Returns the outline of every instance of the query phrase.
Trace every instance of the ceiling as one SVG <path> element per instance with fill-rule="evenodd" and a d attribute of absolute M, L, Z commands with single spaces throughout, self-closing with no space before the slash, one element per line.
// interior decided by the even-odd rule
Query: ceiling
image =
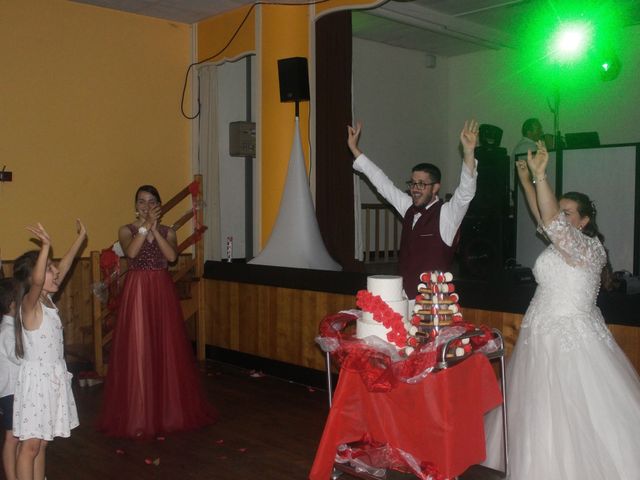
<path fill-rule="evenodd" d="M 555 6 L 568 0 L 390 0 L 380 7 L 353 13 L 353 36 L 406 48 L 424 51 L 433 55 L 452 56 L 464 54 L 484 49 L 496 49 L 515 46 L 518 39 L 518 28 L 527 23 L 521 20 L 530 18 L 536 13 L 549 11 L 552 19 Z M 255 0 L 70 0 L 77 2 L 190 24 L 251 3 Z M 599 5 L 610 3 L 610 8 L 623 12 L 626 24 L 640 24 L 640 0 L 601 0 Z M 282 0 L 288 3 L 308 4 L 311 0 Z M 585 4 L 596 0 L 583 0 Z"/>

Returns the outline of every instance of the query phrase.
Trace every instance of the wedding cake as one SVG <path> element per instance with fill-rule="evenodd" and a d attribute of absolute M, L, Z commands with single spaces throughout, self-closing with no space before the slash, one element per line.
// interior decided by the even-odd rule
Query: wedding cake
<path fill-rule="evenodd" d="M 399 348 L 405 347 L 407 341 L 408 315 L 408 299 L 403 295 L 402 284 L 402 277 L 387 275 L 375 275 L 367 277 L 367 290 L 358 292 L 358 304 L 363 310 L 362 317 L 357 321 L 356 332 L 356 337 L 361 339 L 372 336 L 377 337 L 386 342 L 393 343 Z"/>
<path fill-rule="evenodd" d="M 459 304 L 459 297 L 452 282 L 454 276 L 449 272 L 434 271 L 422 273 L 420 277 L 421 282 L 418 286 L 418 295 L 415 302 L 411 324 L 417 328 L 417 337 L 424 343 L 434 341 L 448 326 L 463 325 L 463 318 Z M 468 339 L 464 339 L 456 344 L 454 356 L 463 356 L 471 351 L 471 346 Z"/>
<path fill-rule="evenodd" d="M 420 324 L 434 327 L 451 325 L 453 323 L 458 323 L 462 321 L 462 316 L 459 304 L 459 297 L 452 282 L 453 277 L 450 272 L 426 272 L 420 275 L 421 282 L 418 286 L 418 290 L 419 294 L 416 298 L 414 313 L 420 317 L 419 322 Z M 415 316 L 413 322 L 416 323 Z"/>
<path fill-rule="evenodd" d="M 357 291 L 357 305 L 362 311 L 356 323 L 356 338 L 380 340 L 394 347 L 401 358 L 409 358 L 417 348 L 422 353 L 437 352 L 445 355 L 447 359 L 465 357 L 473 352 L 475 348 L 484 348 L 493 338 L 493 332 L 486 326 L 477 327 L 465 322 L 459 304 L 459 297 L 452 282 L 453 276 L 450 272 L 430 271 L 421 274 L 417 297 L 410 302 L 404 295 L 402 276 L 376 275 L 367 277 L 367 290 Z M 469 332 L 473 332 L 473 341 L 470 340 Z M 495 343 L 490 347 L 495 350 Z"/>

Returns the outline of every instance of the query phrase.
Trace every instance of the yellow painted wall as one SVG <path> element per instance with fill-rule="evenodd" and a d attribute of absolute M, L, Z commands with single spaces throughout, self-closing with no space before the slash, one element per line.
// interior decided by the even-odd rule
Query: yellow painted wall
<path fill-rule="evenodd" d="M 258 112 L 258 158 L 261 163 L 261 194 L 260 198 L 261 214 L 261 245 L 266 244 L 278 214 L 293 139 L 294 121 L 294 103 L 280 103 L 277 59 L 300 56 L 309 58 L 309 74 L 313 76 L 313 23 L 320 15 L 350 7 L 361 8 L 381 3 L 381 0 L 330 0 L 313 6 L 299 5 L 262 5 L 253 9 L 238 34 L 224 54 L 213 59 L 235 58 L 249 52 L 257 53 L 259 65 L 258 78 L 259 85 Z M 249 10 L 245 7 L 218 16 L 198 24 L 198 56 L 199 62 L 214 54 L 227 43 Z M 301 102 L 300 107 L 300 119 L 302 146 L 306 158 L 309 150 L 309 102 Z"/>
<path fill-rule="evenodd" d="M 153 183 L 167 199 L 191 180 L 190 123 L 180 115 L 179 104 L 185 70 L 190 60 L 191 26 L 62 0 L 0 0 L 0 43 L 3 47 L 0 82 L 0 164 L 13 172 L 13 182 L 0 185 L 0 250 L 3 258 L 12 258 L 33 247 L 23 226 L 40 220 L 52 236 L 55 256 L 60 256 L 74 237 L 75 217 L 83 219 L 89 231 L 89 244 L 83 255 L 94 249 L 100 249 L 114 242 L 119 225 L 133 220 L 133 196 L 138 184 Z"/>
<path fill-rule="evenodd" d="M 258 148 L 262 162 L 261 195 L 261 246 L 265 245 L 274 226 L 279 210 L 293 138 L 295 110 L 294 103 L 280 103 L 277 59 L 304 56 L 309 60 L 309 74 L 311 84 L 314 70 L 313 38 L 314 34 L 313 23 L 318 16 L 334 11 L 378 3 L 370 0 L 331 0 L 314 6 L 300 6 L 266 5 L 262 7 L 258 50 L 261 67 L 261 114 L 259 127 L 262 140 Z M 310 106 L 310 102 L 300 102 L 300 131 L 303 151 L 308 169 Z"/>
<path fill-rule="evenodd" d="M 261 246 L 265 245 L 273 228 L 279 209 L 292 145 L 295 120 L 295 106 L 294 102 L 280 103 L 280 96 L 277 60 L 282 58 L 297 57 L 309 57 L 309 8 L 297 6 L 263 6 L 259 55 L 261 67 L 261 107 L 260 128 L 262 141 L 259 150 L 262 164 L 261 219 Z M 300 126 L 302 147 L 307 164 L 308 142 L 309 102 L 300 102 Z"/>
<path fill-rule="evenodd" d="M 214 62 L 224 59 L 233 59 L 255 50 L 255 37 L 256 9 L 249 6 L 233 10 L 198 23 L 197 38 L 197 56 L 199 63 L 211 57 L 210 61 Z M 239 28 L 239 30 L 231 43 L 228 42 Z"/>

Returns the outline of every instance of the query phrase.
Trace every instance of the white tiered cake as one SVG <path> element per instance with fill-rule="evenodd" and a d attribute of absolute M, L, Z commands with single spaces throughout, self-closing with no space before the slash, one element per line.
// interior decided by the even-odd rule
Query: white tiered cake
<path fill-rule="evenodd" d="M 367 291 L 373 295 L 378 296 L 395 312 L 401 315 L 404 324 L 408 327 L 408 300 L 403 296 L 402 283 L 402 277 L 398 276 L 384 275 L 376 275 L 367 277 Z M 357 321 L 356 337 L 362 339 L 370 336 L 374 336 L 379 338 L 386 342 L 389 341 L 387 335 L 391 330 L 375 319 L 373 312 L 363 311 L 362 318 Z"/>

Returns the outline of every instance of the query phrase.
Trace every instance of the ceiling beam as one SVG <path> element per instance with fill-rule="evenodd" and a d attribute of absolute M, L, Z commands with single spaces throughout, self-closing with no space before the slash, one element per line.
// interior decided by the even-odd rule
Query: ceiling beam
<path fill-rule="evenodd" d="M 381 7 L 369 10 L 367 13 L 391 20 L 456 38 L 490 49 L 513 48 L 513 42 L 509 34 L 453 16 L 441 13 L 413 3 L 389 2 Z"/>

